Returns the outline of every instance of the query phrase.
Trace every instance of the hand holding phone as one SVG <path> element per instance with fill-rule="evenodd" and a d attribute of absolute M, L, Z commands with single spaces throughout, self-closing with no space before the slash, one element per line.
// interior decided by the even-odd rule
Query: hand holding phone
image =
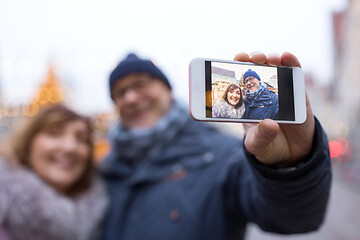
<path fill-rule="evenodd" d="M 254 155 L 262 163 L 279 167 L 291 166 L 296 162 L 306 157 L 310 152 L 312 147 L 315 128 L 315 122 L 308 99 L 305 93 L 305 99 L 306 119 L 304 123 L 300 124 L 282 124 L 281 121 L 276 122 L 270 119 L 261 120 L 259 124 L 251 123 L 245 123 L 244 125 L 246 133 L 246 136 L 244 144 L 248 151 Z M 302 67 L 295 56 L 289 53 L 285 53 L 281 56 L 274 55 L 266 56 L 265 54 L 259 53 L 255 54 L 250 57 L 246 53 L 241 53 L 235 56 L 234 61 L 249 62 L 257 64 L 266 64 L 271 66 Z"/>
<path fill-rule="evenodd" d="M 307 116 L 306 121 L 302 124 L 279 124 L 269 119 L 264 120 L 258 124 L 244 124 L 245 130 L 246 132 L 245 145 L 248 151 L 255 155 L 259 161 L 265 164 L 273 164 L 278 167 L 284 167 L 293 165 L 296 162 L 306 157 L 310 152 L 312 148 L 315 129 L 315 122 L 314 118 L 307 95 L 306 96 L 306 108 Z M 274 55 L 267 56 L 261 53 L 255 54 L 250 57 L 244 53 L 240 53 L 234 57 L 234 61 L 250 61 L 254 63 L 261 64 L 266 63 L 275 66 L 280 66 L 301 67 L 301 66 L 297 58 L 293 55 L 289 53 L 285 53 L 280 56 Z"/>

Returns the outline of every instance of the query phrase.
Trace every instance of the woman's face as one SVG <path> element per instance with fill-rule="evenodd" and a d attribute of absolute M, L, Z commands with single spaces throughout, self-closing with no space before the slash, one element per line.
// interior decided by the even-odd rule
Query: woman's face
<path fill-rule="evenodd" d="M 239 102 L 241 97 L 241 93 L 239 88 L 234 88 L 236 89 L 230 89 L 227 95 L 227 97 L 228 103 L 232 105 L 232 106 L 236 106 Z"/>
<path fill-rule="evenodd" d="M 43 180 L 60 192 L 65 192 L 75 184 L 82 176 L 88 163 L 90 155 L 89 132 L 87 125 L 83 120 L 76 120 L 63 124 L 65 125 L 50 128 L 39 132 L 34 138 L 30 148 L 29 161 L 31 166 L 35 173 L 39 175 Z"/>

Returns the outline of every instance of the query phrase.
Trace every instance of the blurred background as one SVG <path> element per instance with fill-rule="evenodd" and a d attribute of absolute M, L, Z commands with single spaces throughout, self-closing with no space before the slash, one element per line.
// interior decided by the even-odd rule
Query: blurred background
<path fill-rule="evenodd" d="M 217 1 L 207 0 L 192 1 L 188 0 L 176 1 L 155 0 L 151 1 L 79 0 L 31 0 L 0 0 L 0 140 L 16 127 L 23 118 L 34 116 L 45 104 L 61 102 L 78 111 L 91 117 L 95 134 L 96 146 L 95 150 L 96 158 L 100 161 L 110 148 L 106 139 L 107 130 L 117 117 L 108 94 L 108 75 L 117 63 L 131 51 L 144 58 L 150 58 L 164 71 L 171 81 L 176 98 L 188 104 L 188 65 L 192 58 L 203 57 L 232 60 L 236 53 L 261 51 L 267 54 L 288 51 L 296 55 L 300 61 L 306 76 L 306 84 L 313 110 L 327 132 L 333 165 L 334 179 L 327 217 L 320 232 L 285 237 L 278 235 L 264 233 L 255 226 L 251 226 L 246 239 L 360 239 L 360 207 L 356 204 L 360 203 L 360 79 L 360 0 L 354 0 L 254 0 L 250 1 L 232 0 Z M 240 136 L 243 132 L 241 124 L 216 124 L 224 131 Z"/>

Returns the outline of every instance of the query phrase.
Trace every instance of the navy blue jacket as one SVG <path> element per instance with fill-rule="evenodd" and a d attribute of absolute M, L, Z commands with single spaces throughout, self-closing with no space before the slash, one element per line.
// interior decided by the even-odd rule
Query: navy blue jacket
<path fill-rule="evenodd" d="M 242 118 L 245 119 L 264 119 L 268 118 L 273 119 L 278 119 L 278 109 L 279 111 L 278 95 L 273 92 L 268 90 L 269 89 L 265 89 L 263 93 L 261 95 L 254 99 L 250 100 L 245 97 L 244 101 L 245 105 L 245 112 Z"/>
<path fill-rule="evenodd" d="M 293 170 L 278 170 L 259 163 L 252 155 L 245 151 L 241 140 L 227 136 L 203 124 L 189 120 L 178 136 L 168 143 L 168 147 L 157 158 L 145 159 L 136 166 L 124 161 L 111 164 L 105 160 L 103 166 L 103 175 L 106 181 L 110 197 L 110 209 L 105 224 L 104 239 L 137 240 L 149 239 L 160 240 L 208 240 L 243 239 L 247 222 L 254 222 L 264 230 L 280 233 L 299 233 L 316 230 L 323 221 L 328 199 L 331 179 L 330 162 L 326 137 L 319 123 L 316 120 L 316 130 L 313 149 L 309 159 L 305 159 Z"/>

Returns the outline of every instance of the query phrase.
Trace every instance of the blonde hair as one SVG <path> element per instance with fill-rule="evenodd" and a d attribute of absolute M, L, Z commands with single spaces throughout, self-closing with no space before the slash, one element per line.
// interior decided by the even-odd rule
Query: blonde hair
<path fill-rule="evenodd" d="M 17 166 L 24 166 L 31 169 L 28 156 L 29 156 L 30 150 L 34 137 L 41 132 L 47 129 L 55 127 L 60 127 L 69 122 L 77 120 L 81 120 L 85 122 L 88 128 L 89 138 L 88 144 L 90 151 L 88 162 L 83 174 L 79 179 L 66 193 L 66 195 L 72 196 L 84 191 L 90 186 L 94 172 L 95 164 L 94 165 L 93 151 L 92 131 L 90 127 L 89 119 L 76 113 L 63 105 L 52 105 L 45 108 L 33 117 L 25 119 L 25 120 L 13 133 L 5 144 L 2 144 L 2 149 L 0 149 L 0 155 L 4 156 L 4 159 Z"/>

